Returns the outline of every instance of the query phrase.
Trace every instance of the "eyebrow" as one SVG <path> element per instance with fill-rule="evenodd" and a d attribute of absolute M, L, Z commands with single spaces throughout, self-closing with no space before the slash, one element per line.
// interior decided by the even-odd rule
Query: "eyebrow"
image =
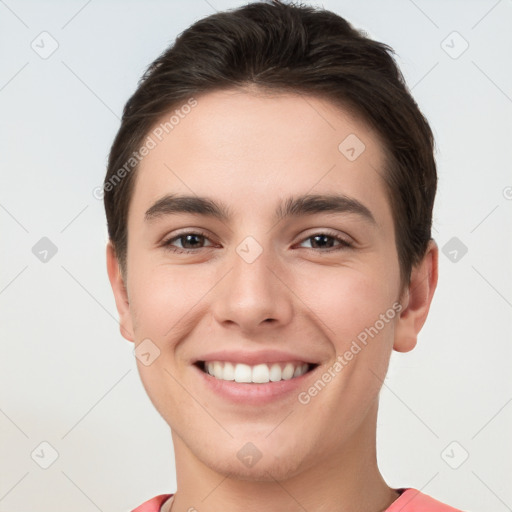
<path fill-rule="evenodd" d="M 275 217 L 277 221 L 290 217 L 310 215 L 325 213 L 351 213 L 356 214 L 372 224 L 376 224 L 375 218 L 367 207 L 359 201 L 344 195 L 332 194 L 305 195 L 288 197 L 278 206 L 275 212 Z M 190 213 L 215 218 L 223 222 L 228 222 L 232 219 L 233 215 L 229 207 L 222 202 L 218 202 L 206 197 L 169 194 L 159 199 L 146 211 L 145 216 L 146 221 L 151 221 L 164 216 L 183 213 Z"/>

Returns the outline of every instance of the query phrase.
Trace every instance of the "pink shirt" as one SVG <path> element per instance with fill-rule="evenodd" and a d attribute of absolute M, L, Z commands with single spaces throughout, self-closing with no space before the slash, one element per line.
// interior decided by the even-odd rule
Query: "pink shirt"
<path fill-rule="evenodd" d="M 401 494 L 384 512 L 463 512 L 458 509 L 448 506 L 417 490 L 412 488 L 397 489 Z M 161 506 L 174 494 L 161 494 L 147 501 L 131 512 L 160 512 Z"/>

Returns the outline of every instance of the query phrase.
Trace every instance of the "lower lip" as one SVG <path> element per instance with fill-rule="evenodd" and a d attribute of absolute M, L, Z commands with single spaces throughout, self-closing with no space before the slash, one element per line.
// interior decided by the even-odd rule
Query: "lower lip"
<path fill-rule="evenodd" d="M 261 405 L 270 403 L 274 401 L 288 397 L 294 393 L 298 394 L 299 388 L 304 387 L 305 382 L 316 372 L 318 366 L 300 376 L 285 380 L 260 384 L 254 383 L 240 383 L 233 381 L 229 381 L 218 379 L 203 371 L 193 364 L 193 367 L 200 375 L 206 385 L 214 392 L 224 398 L 239 404 L 246 404 Z"/>

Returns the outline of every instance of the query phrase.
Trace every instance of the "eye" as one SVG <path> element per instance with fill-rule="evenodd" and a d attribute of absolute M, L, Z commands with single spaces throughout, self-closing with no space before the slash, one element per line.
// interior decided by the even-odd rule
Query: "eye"
<path fill-rule="evenodd" d="M 333 234 L 328 232 L 319 232 L 321 233 L 316 233 L 308 237 L 301 242 L 301 244 L 311 240 L 311 249 L 325 249 L 319 252 L 328 252 L 340 250 L 353 247 L 353 244 L 345 238 L 337 234 Z"/>
<path fill-rule="evenodd" d="M 185 232 L 168 239 L 162 242 L 162 246 L 176 253 L 190 253 L 197 252 L 198 249 L 213 246 L 213 244 L 204 246 L 205 241 L 210 241 L 203 232 Z M 181 246 L 175 246 L 175 243 L 179 243 Z"/>
<path fill-rule="evenodd" d="M 184 232 L 163 241 L 161 245 L 167 249 L 175 253 L 195 253 L 202 249 L 215 246 L 204 233 L 199 231 L 195 232 Z M 328 232 L 318 232 L 304 239 L 300 244 L 301 245 L 309 241 L 312 250 L 319 249 L 322 253 L 352 248 L 353 244 L 343 237 L 337 234 L 332 234 Z"/>

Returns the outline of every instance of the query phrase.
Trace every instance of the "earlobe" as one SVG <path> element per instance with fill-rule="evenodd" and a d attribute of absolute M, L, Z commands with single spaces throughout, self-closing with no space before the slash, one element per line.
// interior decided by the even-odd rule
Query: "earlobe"
<path fill-rule="evenodd" d="M 126 286 L 121 273 L 118 259 L 116 255 L 114 247 L 110 241 L 109 241 L 106 248 L 107 270 L 109 279 L 114 295 L 116 306 L 120 319 L 119 323 L 121 335 L 129 341 L 134 341 L 133 328 L 128 296 Z"/>
<path fill-rule="evenodd" d="M 403 309 L 395 326 L 395 335 L 393 349 L 399 352 L 407 352 L 411 350 L 416 346 L 418 334 L 425 323 L 433 296 L 437 285 L 438 275 L 438 247 L 434 240 L 430 240 L 426 253 L 421 262 L 412 269 L 410 283 L 403 298 Z"/>

